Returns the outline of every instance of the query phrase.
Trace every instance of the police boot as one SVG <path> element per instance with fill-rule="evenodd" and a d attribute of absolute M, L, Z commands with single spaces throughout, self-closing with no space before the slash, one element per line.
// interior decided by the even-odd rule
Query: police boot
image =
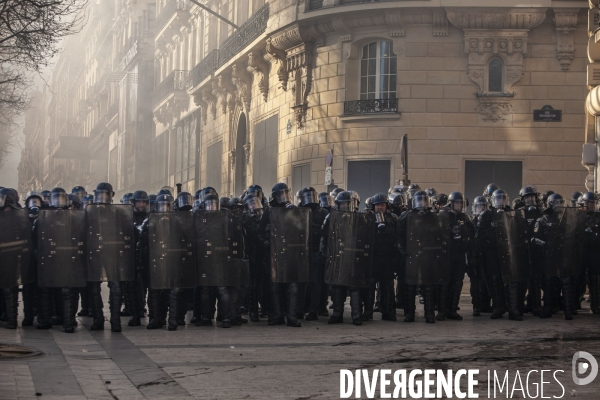
<path fill-rule="evenodd" d="M 449 288 L 450 292 L 448 298 L 449 303 L 448 308 L 447 318 L 451 320 L 462 320 L 463 318 L 457 312 L 462 291 L 463 285 L 463 280 L 458 280 Z"/>
<path fill-rule="evenodd" d="M 168 325 L 168 330 L 173 331 L 177 330 L 178 325 L 177 320 L 177 309 L 180 302 L 179 298 L 180 294 L 179 288 L 174 288 L 170 290 L 169 302 Z"/>
<path fill-rule="evenodd" d="M 522 321 L 523 317 L 519 308 L 520 304 L 519 299 L 519 292 L 520 290 L 519 283 L 512 283 L 508 285 L 509 299 L 508 304 L 509 302 L 509 319 L 516 321 Z"/>
<path fill-rule="evenodd" d="M 9 288 L 4 288 L 3 291 L 6 313 L 7 323 L 7 329 L 17 329 L 18 321 L 17 323 L 18 313 L 18 287 L 11 287 Z"/>
<path fill-rule="evenodd" d="M 364 309 L 362 315 L 362 321 L 368 321 L 373 319 L 374 306 L 375 300 L 375 283 L 370 283 L 372 284 L 368 286 L 362 291 L 364 294 Z M 380 288 L 381 291 L 381 285 Z"/>
<path fill-rule="evenodd" d="M 75 296 L 73 289 L 67 288 L 62 288 L 62 294 L 64 307 L 64 311 L 63 328 L 66 333 L 73 333 L 75 330 L 74 325 L 76 326 L 75 316 L 76 314 L 76 304 L 73 308 L 73 299 Z"/>
<path fill-rule="evenodd" d="M 128 322 L 128 326 L 141 326 L 141 312 L 142 312 L 140 299 L 138 297 L 142 294 L 137 292 L 140 288 L 138 286 L 138 282 L 134 280 L 135 281 L 127 283 L 127 291 L 129 292 L 129 296 L 131 300 L 131 312 L 132 318 Z"/>
<path fill-rule="evenodd" d="M 38 308 L 37 325 L 37 329 L 48 329 L 52 328 L 51 317 L 51 312 L 50 310 L 51 302 L 48 288 L 38 288 L 38 301 L 39 303 Z"/>
<path fill-rule="evenodd" d="M 380 284 L 381 301 L 382 315 L 382 320 L 387 321 L 392 321 L 392 322 L 397 320 L 396 315 L 395 296 L 393 284 L 393 280 L 391 280 L 386 283 Z"/>
<path fill-rule="evenodd" d="M 82 316 L 84 317 L 93 316 L 93 312 L 91 312 L 90 301 L 89 288 L 88 290 L 89 283 L 87 287 L 78 288 L 80 299 L 81 297 L 81 309 L 77 314 L 77 316 Z"/>
<path fill-rule="evenodd" d="M 268 324 L 272 326 L 275 325 L 284 325 L 285 322 L 281 305 L 281 295 L 280 284 L 276 283 L 271 283 L 272 303 L 272 314 L 268 317 L 270 317 Z"/>
<path fill-rule="evenodd" d="M 435 323 L 435 307 L 434 300 L 435 302 L 434 295 L 434 287 L 431 285 L 425 285 L 423 297 L 424 297 L 424 311 L 426 323 Z"/>
<path fill-rule="evenodd" d="M 590 274 L 589 291 L 590 289 L 590 308 L 593 314 L 600 314 L 600 275 Z"/>
<path fill-rule="evenodd" d="M 51 296 L 54 308 L 54 312 L 53 325 L 61 325 L 64 323 L 65 315 L 64 311 L 63 302 L 62 289 L 58 288 L 53 288 L 55 289 L 51 289 Z"/>
<path fill-rule="evenodd" d="M 449 306 L 448 302 L 449 292 L 449 284 L 442 284 L 431 287 L 433 292 L 435 295 L 436 289 L 439 294 L 438 299 L 438 311 L 437 315 L 435 319 L 438 321 L 445 321 L 447 314 L 447 310 Z"/>
<path fill-rule="evenodd" d="M 572 281 L 571 277 L 562 278 L 563 304 L 564 316 L 565 320 L 573 320 L 573 297 L 572 292 L 574 289 L 571 281 Z"/>
<path fill-rule="evenodd" d="M 27 284 L 23 286 L 22 296 L 23 300 L 23 309 L 24 317 L 22 321 L 22 326 L 32 326 L 34 318 L 34 308 L 35 296 L 36 290 L 35 283 Z"/>
<path fill-rule="evenodd" d="M 481 282 L 479 278 L 474 277 L 470 279 L 470 290 L 471 300 L 473 308 L 473 316 L 481 316 L 481 293 L 480 288 Z"/>
<path fill-rule="evenodd" d="M 132 307 L 132 298 L 130 295 L 130 287 L 133 282 L 125 282 L 121 284 L 122 288 L 122 305 L 124 305 L 123 309 L 120 312 L 120 316 L 132 316 L 132 311 L 131 313 Z"/>
<path fill-rule="evenodd" d="M 250 304 L 249 313 L 249 317 L 252 322 L 260 322 L 259 316 L 258 303 L 259 288 L 257 279 L 251 279 L 249 289 Z"/>
<path fill-rule="evenodd" d="M 349 290 L 350 300 L 351 314 L 352 320 L 354 325 L 358 326 L 362 325 L 362 317 L 361 319 L 362 314 L 361 305 L 360 290 L 355 288 Z"/>
<path fill-rule="evenodd" d="M 405 314 L 404 322 L 415 322 L 416 299 L 415 301 L 416 293 L 416 285 L 406 285 L 405 289 L 404 310 L 404 316 Z"/>
<path fill-rule="evenodd" d="M 235 306 L 234 298 L 231 294 L 228 287 L 217 287 L 218 301 L 218 315 L 221 315 L 221 328 L 230 328 L 232 324 L 231 320 L 233 315 L 232 311 Z M 219 318 L 217 316 L 217 322 L 219 322 Z"/>
<path fill-rule="evenodd" d="M 161 300 L 161 291 L 156 289 L 150 289 L 148 296 L 148 303 L 149 315 L 150 321 L 147 326 L 147 329 L 160 329 L 164 327 L 165 323 L 164 319 L 162 319 L 162 315 L 161 308 L 162 307 Z"/>
<path fill-rule="evenodd" d="M 342 287 L 338 286 L 332 286 L 332 299 L 333 311 L 331 316 L 328 321 L 329 324 L 343 323 L 344 302 L 343 295 L 344 295 Z"/>
<path fill-rule="evenodd" d="M 94 317 L 94 321 L 91 327 L 91 330 L 104 330 L 104 325 L 103 302 L 101 294 L 101 282 L 92 282 L 90 294 L 90 298 L 92 305 Z"/>
<path fill-rule="evenodd" d="M 301 324 L 298 320 L 296 314 L 298 309 L 299 295 L 299 289 L 297 283 L 289 283 L 287 290 L 288 305 L 287 320 L 287 326 L 296 327 L 301 327 Z"/>
<path fill-rule="evenodd" d="M 503 317 L 505 311 L 504 308 L 505 302 L 504 287 L 503 282 L 501 277 L 497 275 L 492 275 L 492 283 L 491 287 L 492 293 L 493 313 L 492 311 L 491 319 L 498 319 Z"/>
<path fill-rule="evenodd" d="M 119 282 L 110 282 L 109 284 L 110 292 L 109 297 L 110 309 L 111 317 L 110 315 L 111 332 L 121 332 L 121 322 L 120 318 L 121 314 L 122 288 L 122 284 Z"/>
<path fill-rule="evenodd" d="M 176 319 L 178 326 L 185 326 L 186 322 L 185 320 L 187 313 L 187 308 L 188 303 L 186 294 L 185 289 L 178 289 L 177 308 Z"/>

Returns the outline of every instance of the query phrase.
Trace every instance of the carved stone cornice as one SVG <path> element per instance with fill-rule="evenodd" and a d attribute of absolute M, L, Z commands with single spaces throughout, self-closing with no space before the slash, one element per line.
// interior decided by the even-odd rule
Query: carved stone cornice
<path fill-rule="evenodd" d="M 286 63 L 286 52 L 273 46 L 271 38 L 267 38 L 266 43 L 266 51 L 279 66 L 277 73 L 280 84 L 283 91 L 287 91 L 287 87 L 289 72 L 288 74 Z"/>
<path fill-rule="evenodd" d="M 212 85 L 213 93 L 219 97 L 221 102 L 221 107 L 224 115 L 227 111 L 228 108 L 231 113 L 235 106 L 235 88 L 232 82 L 231 76 L 228 72 L 224 72 L 212 81 Z"/>
<path fill-rule="evenodd" d="M 250 52 L 248 55 L 248 65 L 247 70 L 254 73 L 258 75 L 259 79 L 258 86 L 260 91 L 263 96 L 264 101 L 266 102 L 268 98 L 269 84 L 269 65 L 266 61 L 263 56 L 260 52 Z"/>
<path fill-rule="evenodd" d="M 574 57 L 575 50 L 574 39 L 574 33 L 577 26 L 579 9 L 555 9 L 554 23 L 555 25 L 557 36 L 557 58 L 563 71 L 568 71 L 571 63 Z"/>
<path fill-rule="evenodd" d="M 213 95 L 212 88 L 213 87 L 204 87 L 201 91 L 201 95 L 203 100 L 210 106 L 210 110 L 214 120 L 215 118 L 216 120 L 216 113 L 217 99 L 215 95 Z"/>
<path fill-rule="evenodd" d="M 226 114 L 227 110 L 227 95 L 228 95 L 227 91 L 220 87 L 217 79 L 211 80 L 212 92 L 220 101 L 220 104 L 222 112 L 222 114 Z"/>
<path fill-rule="evenodd" d="M 538 26 L 544 21 L 547 9 L 535 8 L 454 8 L 446 8 L 448 20 L 455 26 L 461 29 L 532 29 Z"/>
<path fill-rule="evenodd" d="M 251 100 L 251 95 L 252 75 L 248 72 L 246 68 L 235 63 L 232 67 L 232 82 L 236 88 L 235 93 L 237 99 L 246 112 L 249 112 L 250 108 Z"/>
<path fill-rule="evenodd" d="M 432 16 L 432 30 L 433 36 L 449 36 L 449 22 L 445 10 L 441 9 L 434 9 Z"/>
<path fill-rule="evenodd" d="M 483 120 L 494 122 L 504 121 L 509 114 L 514 110 L 511 102 L 513 96 L 509 95 L 505 96 L 482 95 L 478 96 L 480 105 L 477 107 L 477 111 L 483 116 Z"/>
<path fill-rule="evenodd" d="M 193 96 L 195 104 L 201 108 L 201 118 L 204 126 L 207 122 L 207 116 L 208 104 L 202 97 L 201 93 L 199 91 L 193 94 Z"/>
<path fill-rule="evenodd" d="M 385 23 L 389 29 L 389 33 L 390 37 L 401 37 L 405 36 L 404 24 L 402 18 L 402 14 L 400 10 L 391 10 L 385 13 Z"/>

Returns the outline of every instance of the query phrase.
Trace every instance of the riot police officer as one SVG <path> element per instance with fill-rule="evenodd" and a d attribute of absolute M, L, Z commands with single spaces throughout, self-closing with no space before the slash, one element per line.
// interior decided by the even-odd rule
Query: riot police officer
<path fill-rule="evenodd" d="M 374 303 L 375 297 L 375 284 L 379 281 L 379 289 L 381 297 L 380 309 L 382 313 L 382 320 L 387 321 L 396 321 L 396 310 L 394 302 L 394 274 L 396 270 L 397 261 L 396 234 L 397 219 L 395 215 L 388 213 L 388 206 L 387 196 L 381 192 L 371 197 L 371 201 L 376 218 L 377 227 L 374 240 L 373 257 L 371 267 L 371 284 L 362 291 L 362 297 L 364 301 L 364 309 L 362 317 L 363 321 L 367 321 L 373 318 Z"/>
<path fill-rule="evenodd" d="M 319 203 L 320 207 L 328 212 L 330 212 L 332 207 L 334 204 L 333 199 L 329 193 L 325 192 L 320 192 L 318 195 Z"/>
<path fill-rule="evenodd" d="M 7 326 L 8 329 L 16 329 L 18 324 L 17 320 L 18 318 L 18 286 L 13 286 L 3 287 L 7 285 L 2 285 L 4 304 L 6 310 Z M 0 191 L 0 212 L 12 212 L 21 208 L 14 190 L 9 188 L 2 188 Z M 17 266 L 7 266 L 4 268 L 13 268 Z"/>
<path fill-rule="evenodd" d="M 472 223 L 463 211 L 465 204 L 465 200 L 462 192 L 452 192 L 448 197 L 448 203 L 446 207 L 442 208 L 442 212 L 447 213 L 451 232 L 448 249 L 448 263 L 450 274 L 450 280 L 448 285 L 442 285 L 437 320 L 443 320 L 446 318 L 454 320 L 462 320 L 462 316 L 457 313 L 460 296 L 462 291 L 464 276 L 467 269 L 467 264 L 465 261 L 471 256 L 475 231 Z M 447 306 L 446 311 L 443 306 Z"/>
<path fill-rule="evenodd" d="M 82 203 L 82 209 L 85 209 L 87 205 L 92 204 L 93 204 L 94 200 L 94 198 L 92 194 L 88 194 L 84 196 L 81 201 Z"/>
<path fill-rule="evenodd" d="M 234 236 L 242 239 L 241 245 L 242 251 L 241 258 L 245 261 L 244 274 L 242 274 L 239 287 L 237 289 L 236 299 L 231 300 L 234 305 L 234 314 L 232 317 L 232 324 L 237 325 L 248 322 L 248 320 L 242 317 L 242 312 L 245 311 L 244 305 L 249 289 L 250 281 L 248 259 L 246 248 L 247 235 L 244 228 L 244 205 L 241 199 L 237 197 L 231 197 L 228 204 L 228 208 L 234 224 Z"/>
<path fill-rule="evenodd" d="M 35 312 L 34 309 L 37 308 L 37 300 L 39 289 L 36 284 L 36 281 L 28 284 L 23 284 L 23 306 L 24 318 L 22 321 L 22 326 L 32 326 Z M 33 226 L 39 215 L 39 213 L 43 206 L 43 200 L 41 194 L 35 191 L 31 191 L 26 194 L 25 205 L 29 212 L 29 216 L 32 226 Z M 34 255 L 31 260 L 32 264 L 32 269 L 35 269 L 36 260 Z"/>
<path fill-rule="evenodd" d="M 170 296 L 170 290 L 166 289 L 154 289 L 149 285 L 148 296 L 148 313 L 150 321 L 147 326 L 147 329 L 160 329 L 165 326 L 167 317 L 167 312 Z M 140 234 L 136 249 L 138 252 L 138 258 L 139 262 L 148 272 L 149 260 L 149 219 L 146 218 L 139 229 Z M 174 198 L 169 194 L 166 193 L 157 195 L 156 200 L 154 213 L 166 213 L 173 212 L 174 204 Z M 173 317 L 173 322 L 171 330 L 175 330 L 177 327 L 176 319 Z"/>
<path fill-rule="evenodd" d="M 527 306 L 524 310 L 532 312 L 533 316 L 539 316 L 541 309 L 541 286 L 542 266 L 540 263 L 542 256 L 539 250 L 539 246 L 534 245 L 532 239 L 534 235 L 534 229 L 537 220 L 542 217 L 542 212 L 538 205 L 538 194 L 536 189 L 532 185 L 527 185 L 521 189 L 519 198 L 522 206 L 518 211 L 522 217 L 526 222 L 526 237 L 528 241 L 532 274 L 526 285 L 528 286 L 523 285 L 520 296 L 524 298 L 525 291 L 527 291 Z"/>
<path fill-rule="evenodd" d="M 144 276 L 147 271 L 147 267 L 140 256 L 139 252 L 136 252 L 136 257 L 135 261 L 136 267 L 136 276 L 134 281 L 125 283 L 125 290 L 127 291 L 126 300 L 128 297 L 131 304 L 131 312 L 132 316 L 127 326 L 140 326 L 145 304 L 145 294 L 148 286 L 144 282 Z M 147 219 L 149 214 L 149 197 L 146 191 L 138 190 L 131 195 L 130 202 L 133 206 L 134 224 L 135 228 L 134 233 L 135 243 L 138 243 L 140 239 L 142 226 Z"/>
<path fill-rule="evenodd" d="M 585 271 L 587 271 L 588 282 L 590 294 L 590 309 L 595 314 L 600 314 L 600 214 L 596 210 L 596 195 L 592 192 L 587 192 L 582 195 L 581 201 L 583 205 L 583 212 L 585 212 L 585 226 L 583 234 L 582 271 L 579 276 L 585 276 Z M 581 293 L 577 293 L 578 298 Z"/>
<path fill-rule="evenodd" d="M 77 195 L 80 201 L 83 201 L 83 199 L 87 194 L 87 192 L 83 186 L 77 186 L 73 187 L 71 194 Z"/>
<path fill-rule="evenodd" d="M 405 322 L 415 322 L 415 300 L 417 285 L 421 285 L 424 293 L 424 310 L 426 323 L 435 323 L 435 315 L 434 292 L 436 288 L 434 282 L 442 282 L 441 277 L 447 274 L 443 252 L 446 245 L 447 227 L 440 223 L 442 218 L 437 214 L 431 212 L 428 194 L 423 191 L 416 191 L 412 196 L 412 206 L 411 210 L 403 214 L 398 221 L 397 234 L 397 246 L 400 253 L 405 259 L 406 283 L 406 297 L 404 302 L 405 310 Z M 431 252 L 428 256 L 422 257 L 410 249 L 415 246 L 419 246 L 419 252 Z M 422 259 L 436 260 L 436 263 L 425 263 Z"/>
<path fill-rule="evenodd" d="M 342 323 L 345 299 L 349 293 L 350 297 L 351 317 L 354 325 L 358 326 L 362 325 L 362 316 L 361 307 L 360 288 L 356 287 L 350 287 L 335 285 L 331 286 L 332 292 L 333 312 L 328 322 L 330 324 Z M 336 210 L 340 212 L 349 213 L 354 213 L 358 211 L 355 206 L 352 192 L 348 191 L 342 191 L 335 197 Z M 325 219 L 322 230 L 323 232 L 320 248 L 321 253 L 326 254 L 327 250 L 330 225 L 330 214 Z"/>
<path fill-rule="evenodd" d="M 269 325 L 281 325 L 285 324 L 292 327 L 301 327 L 301 323 L 297 320 L 296 313 L 298 298 L 298 287 L 297 283 L 284 284 L 272 282 L 272 317 L 269 322 Z M 259 237 L 265 249 L 270 249 L 270 221 L 271 209 L 277 207 L 294 207 L 291 203 L 290 191 L 286 183 L 277 183 L 272 188 L 270 206 L 264 212 L 259 225 L 258 232 Z M 286 316 L 287 322 L 284 321 L 283 305 L 287 296 L 287 311 Z"/>
<path fill-rule="evenodd" d="M 569 321 L 573 319 L 573 272 L 578 266 L 577 252 L 579 244 L 578 239 L 572 236 L 578 235 L 577 228 L 567 231 L 570 224 L 561 224 L 562 220 L 571 216 L 577 218 L 577 210 L 565 208 L 565 201 L 561 195 L 555 193 L 548 196 L 546 201 L 548 206 L 542 217 L 537 220 L 534 231 L 534 243 L 544 250 L 544 305 L 540 314 L 540 318 L 550 318 L 557 304 L 559 295 L 555 281 L 559 281 L 562 285 L 564 318 Z M 571 239 L 567 247 L 563 241 L 567 238 Z"/>
<path fill-rule="evenodd" d="M 578 198 L 584 194 L 578 191 L 576 191 L 572 193 L 570 200 L 570 207 L 577 207 L 577 200 L 580 199 Z"/>
<path fill-rule="evenodd" d="M 491 281 L 491 275 L 486 277 L 482 262 L 484 258 L 483 248 L 481 247 L 482 241 L 475 240 L 475 237 L 482 237 L 477 234 L 481 226 L 481 215 L 488 210 L 489 204 L 488 200 L 483 196 L 478 196 L 473 200 L 472 211 L 472 223 L 475 235 L 472 250 L 467 267 L 467 274 L 470 279 L 470 292 L 473 309 L 473 316 L 480 316 L 482 312 L 491 312 L 490 304 L 491 296 L 488 290 L 487 282 Z"/>
<path fill-rule="evenodd" d="M 250 295 L 250 302 L 249 317 L 252 322 L 259 322 L 259 298 L 263 310 L 267 310 L 270 306 L 270 302 L 271 292 L 269 274 L 267 266 L 267 252 L 261 241 L 259 240 L 258 229 L 264 210 L 260 196 L 255 196 L 256 191 L 250 191 L 251 185 L 244 199 L 244 205 L 246 210 L 243 222 L 244 231 L 246 232 L 247 244 L 246 248 L 248 253 L 250 273 L 250 283 L 249 287 Z"/>
<path fill-rule="evenodd" d="M 300 194 L 300 207 L 307 207 L 311 209 L 311 216 L 310 259 L 310 276 L 311 280 L 308 285 L 304 285 L 306 290 L 306 296 L 309 300 L 308 313 L 305 320 L 317 320 L 321 304 L 324 273 L 324 259 L 319 251 L 320 250 L 321 230 L 325 219 L 329 213 L 325 209 L 320 206 L 318 196 L 316 190 L 312 187 L 305 187 Z M 301 307 L 303 309 L 304 302 L 300 301 Z M 304 298 L 301 293 L 301 298 Z"/>

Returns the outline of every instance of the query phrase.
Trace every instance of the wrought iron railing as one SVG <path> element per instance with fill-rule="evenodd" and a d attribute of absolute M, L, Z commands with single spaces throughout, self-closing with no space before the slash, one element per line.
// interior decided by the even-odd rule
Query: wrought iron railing
<path fill-rule="evenodd" d="M 387 99 L 370 99 L 366 100 L 344 101 L 344 115 L 359 115 L 383 113 L 398 113 L 398 98 L 389 98 Z"/>
<path fill-rule="evenodd" d="M 249 18 L 244 24 L 229 37 L 223 41 L 219 49 L 218 67 L 220 67 L 237 55 L 246 47 L 262 34 L 264 33 L 267 27 L 267 23 L 269 18 L 269 3 L 267 3 Z"/>
<path fill-rule="evenodd" d="M 188 87 L 192 88 L 196 86 L 213 73 L 218 67 L 218 63 L 219 51 L 216 49 L 212 51 L 205 57 L 190 71 L 188 81 Z"/>
<path fill-rule="evenodd" d="M 168 96 L 175 91 L 180 90 L 185 90 L 188 78 L 189 72 L 185 70 L 175 70 L 164 79 L 153 91 L 153 107 L 155 107 L 163 100 Z"/>
<path fill-rule="evenodd" d="M 323 8 L 323 0 L 310 0 L 309 5 L 309 10 L 314 10 Z"/>
<path fill-rule="evenodd" d="M 156 21 L 156 25 L 157 31 L 160 31 L 166 24 L 172 16 L 172 15 L 178 11 L 187 11 L 192 3 L 186 0 L 169 0 L 165 5 L 165 6 L 158 15 Z"/>

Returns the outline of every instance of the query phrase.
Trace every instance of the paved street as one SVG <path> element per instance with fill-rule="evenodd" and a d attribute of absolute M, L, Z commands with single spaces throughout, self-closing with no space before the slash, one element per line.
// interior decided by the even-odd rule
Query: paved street
<path fill-rule="evenodd" d="M 472 317 L 468 290 L 465 286 L 460 307 L 465 320 L 425 324 L 421 309 L 416 323 L 386 322 L 377 319 L 360 327 L 353 326 L 346 310 L 346 324 L 328 326 L 325 318 L 312 322 L 303 321 L 303 328 L 268 327 L 266 320 L 230 329 L 189 327 L 170 332 L 127 327 L 125 317 L 123 333 L 90 331 L 91 318 L 78 318 L 80 325 L 74 334 L 65 334 L 58 326 L 47 332 L 30 327 L 13 331 L 0 328 L 0 343 L 15 343 L 36 348 L 47 354 L 43 357 L 27 360 L 0 362 L 0 399 L 33 399 L 40 395 L 44 399 L 189 399 L 193 398 L 254 399 L 276 398 L 305 399 L 339 398 L 340 382 L 339 369 L 392 369 L 479 369 L 477 392 L 487 399 L 487 370 L 496 370 L 502 380 L 507 369 L 511 388 L 518 369 L 525 388 L 528 370 L 553 370 L 544 376 L 544 396 L 561 396 L 563 391 L 551 375 L 556 370 L 564 370 L 555 376 L 564 385 L 564 398 L 598 399 L 600 377 L 587 386 L 576 386 L 571 377 L 571 360 L 575 351 L 585 351 L 600 357 L 600 317 L 589 314 L 589 303 L 584 303 L 585 310 L 571 322 L 564 321 L 561 314 L 546 321 L 527 315 L 523 322 L 489 319 L 489 313 L 479 318 Z M 540 384 L 540 375 L 532 374 L 528 385 L 532 398 Z M 522 391 L 515 391 L 513 398 L 523 398 Z M 506 390 L 496 398 L 506 398 Z"/>

